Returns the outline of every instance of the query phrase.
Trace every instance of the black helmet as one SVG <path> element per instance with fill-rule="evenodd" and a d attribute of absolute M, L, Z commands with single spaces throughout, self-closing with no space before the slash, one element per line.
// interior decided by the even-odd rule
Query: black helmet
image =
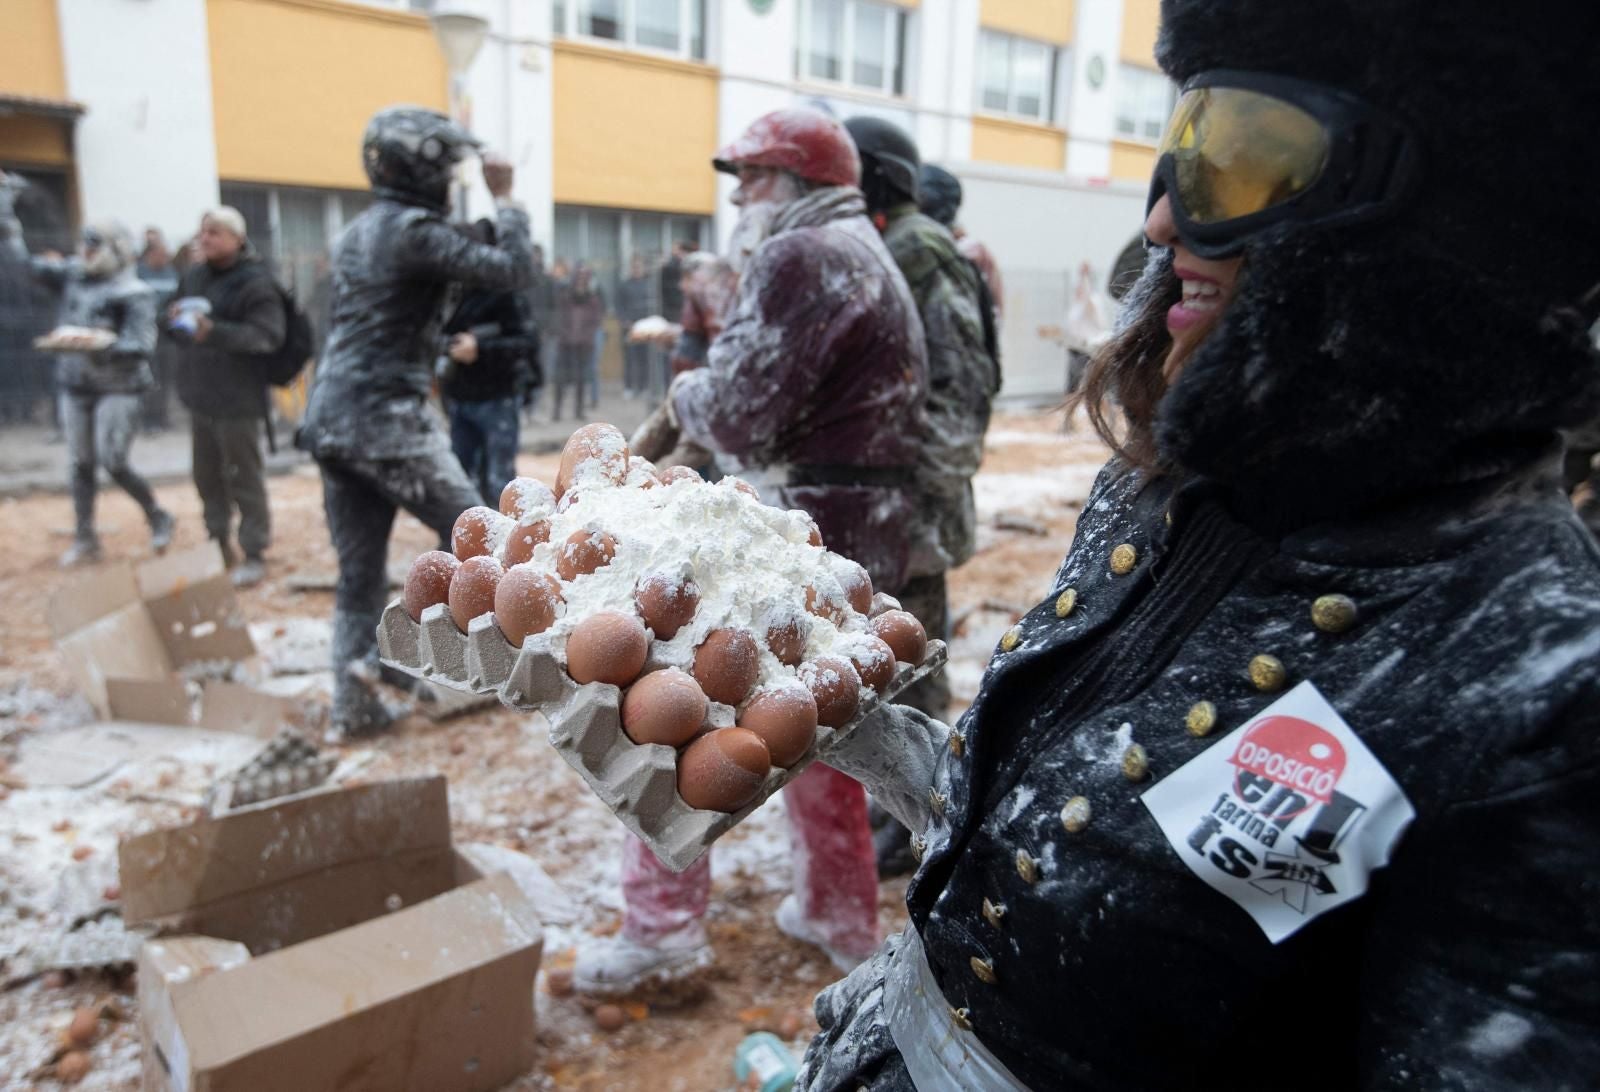
<path fill-rule="evenodd" d="M 903 200 L 916 200 L 918 171 L 920 159 L 917 147 L 909 134 L 893 123 L 874 117 L 856 116 L 844 123 L 856 146 L 862 162 L 862 188 L 868 199 L 869 208 L 880 209 Z"/>
<path fill-rule="evenodd" d="M 448 205 L 451 172 L 468 151 L 474 151 L 481 145 L 467 130 L 440 112 L 416 106 L 395 106 L 382 109 L 369 121 L 363 140 L 363 164 L 375 193 L 442 209 Z"/>
<path fill-rule="evenodd" d="M 933 164 L 922 164 L 918 177 L 918 201 L 921 212 L 947 227 L 953 226 L 963 199 L 963 191 L 959 178 L 943 168 Z"/>

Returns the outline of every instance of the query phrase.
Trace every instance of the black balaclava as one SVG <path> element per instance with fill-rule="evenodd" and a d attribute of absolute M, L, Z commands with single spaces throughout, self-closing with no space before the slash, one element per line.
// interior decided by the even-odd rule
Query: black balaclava
<path fill-rule="evenodd" d="M 1282 224 L 1246 246 L 1240 287 L 1217 326 L 1191 356 L 1157 414 L 1157 441 L 1163 459 L 1223 484 L 1254 520 L 1285 528 L 1345 514 L 1456 482 L 1490 477 L 1537 458 L 1561 429 L 1593 417 L 1600 405 L 1600 368 L 1579 303 L 1600 279 L 1600 151 L 1593 124 L 1600 111 L 1600 68 L 1591 55 L 1600 35 L 1600 3 L 1584 0 L 1528 7 L 1495 0 L 1165 0 L 1157 57 L 1175 81 L 1220 68 L 1278 73 L 1335 85 L 1412 124 L 1421 142 L 1421 177 L 1410 201 L 1390 219 L 1360 228 L 1312 229 Z"/>
<path fill-rule="evenodd" d="M 467 130 L 441 113 L 421 107 L 398 106 L 381 109 L 369 122 L 363 138 L 363 165 L 376 195 L 442 211 L 448 207 L 450 183 L 454 167 L 466 154 L 479 148 L 478 142 Z"/>

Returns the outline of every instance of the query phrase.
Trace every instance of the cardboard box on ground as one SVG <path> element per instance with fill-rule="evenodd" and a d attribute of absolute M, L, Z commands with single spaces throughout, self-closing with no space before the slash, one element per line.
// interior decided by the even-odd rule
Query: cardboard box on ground
<path fill-rule="evenodd" d="M 489 1092 L 532 1067 L 535 1049 L 533 991 L 543 949 L 538 890 L 498 869 L 506 854 L 491 863 L 451 844 L 445 778 L 433 777 L 314 792 L 125 840 L 118 851 L 126 922 L 182 934 L 148 941 L 140 954 L 138 982 L 145 1089 L 166 1092 Z"/>
<path fill-rule="evenodd" d="M 297 701 L 219 678 L 257 653 L 215 543 L 134 564 L 124 562 L 103 566 L 67 582 L 51 599 L 47 614 L 54 638 L 73 678 L 101 718 L 108 721 L 199 726 L 269 738 L 283 727 L 304 721 L 304 709 Z M 198 714 L 193 711 L 187 684 L 179 672 L 214 676 L 203 680 Z"/>
<path fill-rule="evenodd" d="M 533 991 L 542 951 L 541 913 L 556 921 L 571 915 L 556 887 L 531 860 L 506 850 L 452 844 L 444 777 L 303 792 L 124 840 L 118 851 L 123 922 L 133 933 L 160 932 L 138 951 L 144 1089 L 166 1092 L 489 1092 L 532 1067 L 535 1044 Z M 69 670 L 102 721 L 37 740 L 24 757 L 30 782 L 87 788 L 143 753 L 166 749 L 185 728 L 236 733 L 265 740 L 304 720 L 304 704 L 227 679 L 257 652 L 214 544 L 141 563 L 108 565 L 70 581 L 50 600 L 48 621 Z M 197 710 L 186 679 L 202 679 Z"/>

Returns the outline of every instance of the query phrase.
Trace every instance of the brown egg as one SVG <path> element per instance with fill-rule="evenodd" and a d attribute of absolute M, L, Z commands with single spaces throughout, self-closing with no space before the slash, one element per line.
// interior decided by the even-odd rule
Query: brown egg
<path fill-rule="evenodd" d="M 697 584 L 689 577 L 675 575 L 669 572 L 658 571 L 643 575 L 637 584 L 635 594 L 636 605 L 645 624 L 658 640 L 671 640 L 683 626 L 692 620 L 700 602 L 700 592 Z"/>
<path fill-rule="evenodd" d="M 915 616 L 904 610 L 890 610 L 873 617 L 870 624 L 873 633 L 889 645 L 898 661 L 916 666 L 921 664 L 926 655 L 928 641 L 924 628 Z"/>
<path fill-rule="evenodd" d="M 609 563 L 615 555 L 616 543 L 612 536 L 603 531 L 595 530 L 580 530 L 570 535 L 557 554 L 556 569 L 563 580 L 571 581 L 580 575 L 590 574 Z"/>
<path fill-rule="evenodd" d="M 678 759 L 678 793 L 691 808 L 732 813 L 751 801 L 758 793 L 770 768 L 771 758 L 767 745 L 759 735 L 745 728 L 729 727 L 714 730 L 697 739 L 684 749 Z"/>
<path fill-rule="evenodd" d="M 76 1010 L 66 1032 L 68 1040 L 76 1046 L 87 1046 L 92 1044 L 97 1037 L 100 1029 L 99 1014 L 95 1008 L 85 1007 Z"/>
<path fill-rule="evenodd" d="M 606 481 L 620 485 L 626 478 L 630 455 L 625 436 L 611 424 L 593 423 L 581 427 L 572 434 L 564 447 L 554 491 L 558 497 L 564 495 L 571 486 L 589 481 Z"/>
<path fill-rule="evenodd" d="M 803 658 L 810 632 L 810 622 L 802 615 L 797 613 L 784 617 L 769 617 L 766 624 L 766 646 L 786 666 L 797 666 Z"/>
<path fill-rule="evenodd" d="M 537 546 L 548 541 L 551 531 L 550 521 L 546 519 L 537 519 L 529 523 L 519 523 L 511 529 L 507 535 L 503 552 L 504 565 L 508 568 L 530 561 Z"/>
<path fill-rule="evenodd" d="M 695 652 L 692 674 L 712 700 L 737 707 L 749 693 L 759 676 L 759 649 L 754 639 L 746 630 L 720 629 L 710 633 Z"/>
<path fill-rule="evenodd" d="M 624 700 L 621 713 L 623 728 L 630 739 L 639 744 L 660 744 L 676 748 L 688 742 L 699 730 L 705 719 L 709 704 L 707 697 L 693 677 L 677 668 L 668 668 L 644 676 L 630 687 Z"/>
<path fill-rule="evenodd" d="M 519 521 L 529 515 L 549 512 L 555 506 L 556 498 L 552 490 L 539 480 L 527 477 L 517 477 L 505 486 L 499 499 L 498 508 L 501 513 Z"/>
<path fill-rule="evenodd" d="M 419 555 L 411 565 L 404 588 L 403 599 L 406 611 L 413 621 L 420 621 L 421 614 L 427 607 L 448 601 L 451 581 L 461 563 L 453 554 L 434 550 Z"/>
<path fill-rule="evenodd" d="M 819 527 L 812 518 L 810 525 L 810 529 L 808 540 L 810 545 L 821 548 L 825 544 Z"/>
<path fill-rule="evenodd" d="M 556 514 L 563 514 L 578 504 L 584 495 L 582 490 L 576 486 L 566 491 L 556 505 Z"/>
<path fill-rule="evenodd" d="M 555 620 L 559 607 L 563 602 L 559 582 L 552 576 L 529 567 L 509 569 L 501 579 L 495 591 L 494 608 L 496 623 L 508 642 L 514 647 L 520 648 L 528 636 L 544 632 Z"/>
<path fill-rule="evenodd" d="M 607 1032 L 615 1032 L 624 1027 L 627 1021 L 627 1016 L 625 1012 L 620 1006 L 613 1004 L 601 1004 L 594 1009 L 593 1018 L 600 1029 Z"/>
<path fill-rule="evenodd" d="M 855 562 L 846 559 L 835 568 L 835 575 L 843 589 L 850 607 L 857 612 L 863 615 L 869 614 L 872 606 L 873 589 L 870 577 L 864 568 Z"/>
<path fill-rule="evenodd" d="M 721 479 L 725 483 L 730 484 L 735 490 L 760 501 L 760 493 L 752 484 L 740 478 L 731 476 Z"/>
<path fill-rule="evenodd" d="M 570 996 L 574 991 L 574 977 L 572 968 L 556 968 L 546 971 L 546 989 L 552 996 L 561 997 Z"/>
<path fill-rule="evenodd" d="M 846 724 L 859 709 L 861 678 L 850 661 L 838 657 L 824 656 L 800 666 L 798 676 L 811 691 L 817 704 L 819 724 L 836 728 Z"/>
<path fill-rule="evenodd" d="M 773 765 L 787 769 L 800 759 L 812 742 L 818 723 L 817 704 L 810 691 L 805 686 L 787 685 L 757 692 L 746 705 L 738 720 L 738 725 L 755 733 L 767 744 Z"/>
<path fill-rule="evenodd" d="M 600 682 L 624 687 L 639 675 L 647 658 L 649 641 L 646 631 L 637 618 L 616 612 L 600 612 L 586 619 L 575 627 L 567 640 L 566 653 L 568 674 L 578 683 Z"/>
<path fill-rule="evenodd" d="M 870 687 L 881 694 L 893 677 L 896 665 L 896 658 L 891 647 L 877 636 L 862 635 L 850 650 L 850 659 L 861 678 L 863 685 Z"/>
<path fill-rule="evenodd" d="M 808 612 L 818 617 L 824 618 L 837 624 L 843 620 L 847 603 L 839 594 L 831 590 L 821 591 L 814 585 L 807 585 L 805 589 L 805 607 Z"/>
<path fill-rule="evenodd" d="M 55 1064 L 56 1078 L 64 1084 L 76 1084 L 82 1081 L 92 1067 L 90 1056 L 85 1051 L 73 1050 L 66 1053 Z"/>
<path fill-rule="evenodd" d="M 502 565 L 492 556 L 475 556 L 462 562 L 450 584 L 448 602 L 453 619 L 460 630 L 466 632 L 471 621 L 483 614 L 493 611 L 497 587 L 504 574 Z"/>
<path fill-rule="evenodd" d="M 507 521 L 495 510 L 480 505 L 466 509 L 455 521 L 451 538 L 452 551 L 458 559 L 464 561 L 470 558 L 493 553 L 500 526 Z"/>
<path fill-rule="evenodd" d="M 680 465 L 675 465 L 657 473 L 663 485 L 670 485 L 680 481 L 703 482 L 703 477 L 691 467 Z"/>

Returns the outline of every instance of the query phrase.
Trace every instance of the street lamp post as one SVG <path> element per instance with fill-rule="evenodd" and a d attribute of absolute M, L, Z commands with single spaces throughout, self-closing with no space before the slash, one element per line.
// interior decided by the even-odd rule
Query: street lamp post
<path fill-rule="evenodd" d="M 481 49 L 489 29 L 489 22 L 478 14 L 458 9 L 451 4 L 435 8 L 428 16 L 450 73 L 449 100 L 451 117 L 465 128 L 471 128 L 464 109 L 466 96 L 465 76 Z M 458 212 L 462 219 L 466 219 L 466 186 L 458 173 L 456 184 Z"/>

